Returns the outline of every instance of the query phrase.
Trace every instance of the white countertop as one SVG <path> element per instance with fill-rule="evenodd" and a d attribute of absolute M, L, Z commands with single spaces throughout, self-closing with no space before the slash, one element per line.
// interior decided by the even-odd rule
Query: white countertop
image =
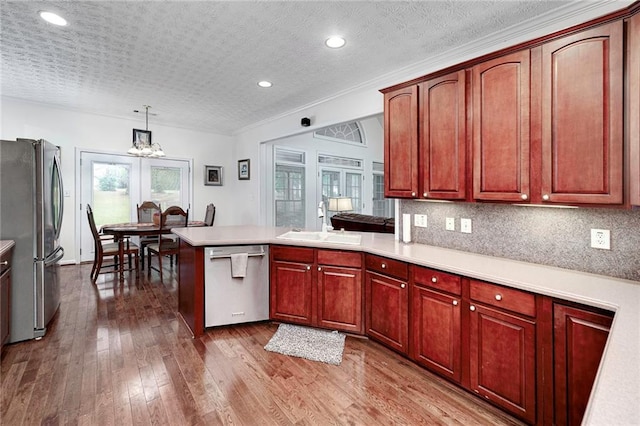
<path fill-rule="evenodd" d="M 591 397 L 583 422 L 590 425 L 640 425 L 640 282 L 620 279 L 454 250 L 413 243 L 405 244 L 395 240 L 393 234 L 363 233 L 361 246 L 305 241 L 294 241 L 275 238 L 291 228 L 248 226 L 214 227 L 174 229 L 174 233 L 193 246 L 208 246 L 258 244 L 277 244 L 361 251 L 449 272 L 605 309 L 615 311 L 615 316 Z"/>
<path fill-rule="evenodd" d="M 5 252 L 15 245 L 14 241 L 12 240 L 0 240 L 0 255 L 4 254 Z"/>

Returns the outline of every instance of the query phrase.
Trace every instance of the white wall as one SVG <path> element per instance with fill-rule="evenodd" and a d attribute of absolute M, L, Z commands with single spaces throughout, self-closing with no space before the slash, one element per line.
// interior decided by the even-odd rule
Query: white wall
<path fill-rule="evenodd" d="M 75 262 L 77 221 L 85 219 L 78 214 L 80 194 L 75 194 L 76 159 L 75 152 L 77 148 L 120 154 L 124 154 L 131 145 L 132 128 L 144 128 L 144 121 L 132 120 L 89 114 L 6 98 L 1 98 L 1 117 L 0 138 L 9 140 L 19 138 L 45 139 L 61 147 L 62 169 L 65 190 L 71 193 L 65 199 L 65 210 L 61 234 L 61 243 L 65 250 L 64 262 Z M 236 195 L 242 186 L 237 179 L 237 163 L 233 154 L 234 142 L 232 137 L 190 130 L 155 125 L 151 117 L 149 127 L 152 132 L 153 141 L 160 143 L 169 158 L 193 159 L 193 203 L 191 207 L 190 216 L 196 219 L 203 219 L 207 203 L 213 202 L 217 207 L 215 225 L 231 225 L 243 222 L 235 210 L 238 199 Z M 204 186 L 204 165 L 223 166 L 223 186 Z"/>

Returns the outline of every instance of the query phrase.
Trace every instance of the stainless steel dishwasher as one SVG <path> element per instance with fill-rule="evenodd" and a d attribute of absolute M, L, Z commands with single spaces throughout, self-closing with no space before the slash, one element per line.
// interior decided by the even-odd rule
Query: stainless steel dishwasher
<path fill-rule="evenodd" d="M 205 327 L 269 320 L 269 256 L 268 245 L 252 245 L 244 246 L 205 247 Z M 232 277 L 232 256 L 236 262 L 239 256 L 242 270 L 239 274 L 245 277 Z M 238 264 L 234 264 L 234 272 L 238 272 L 237 268 Z M 243 268 L 242 260 L 246 265 L 246 269 Z"/>

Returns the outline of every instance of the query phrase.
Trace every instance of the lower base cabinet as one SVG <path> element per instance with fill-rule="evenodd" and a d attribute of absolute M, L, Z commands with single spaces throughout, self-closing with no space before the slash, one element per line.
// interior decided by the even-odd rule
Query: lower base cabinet
<path fill-rule="evenodd" d="M 597 313 L 578 308 L 555 303 L 553 308 L 554 338 L 554 423 L 560 425 L 580 425 L 582 421 L 608 336 L 612 320 L 610 315 Z"/>
<path fill-rule="evenodd" d="M 303 325 L 313 326 L 359 334 L 363 334 L 363 296 L 362 253 L 334 250 L 328 250 L 282 246 L 271 246 L 270 319 Z"/>

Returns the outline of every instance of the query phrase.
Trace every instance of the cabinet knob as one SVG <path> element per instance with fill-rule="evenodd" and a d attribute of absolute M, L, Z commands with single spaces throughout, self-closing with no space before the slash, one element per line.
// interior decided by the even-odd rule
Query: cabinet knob
<path fill-rule="evenodd" d="M 381 266 L 382 269 L 386 269 L 387 265 L 384 263 L 382 263 Z"/>
<path fill-rule="evenodd" d="M 434 283 L 438 282 L 437 281 L 437 276 L 436 278 L 435 276 L 431 278 L 431 281 Z"/>
<path fill-rule="evenodd" d="M 416 195 L 415 191 L 414 193 L 413 191 L 411 194 L 412 197 L 415 197 Z"/>
<path fill-rule="evenodd" d="M 424 192 L 423 195 L 424 198 L 427 198 L 428 197 L 428 193 L 426 192 Z"/>
<path fill-rule="evenodd" d="M 10 263 L 9 262 L 5 260 L 5 261 L 0 262 L 0 265 L 5 266 L 6 266 Z"/>
<path fill-rule="evenodd" d="M 542 197 L 542 198 L 544 201 L 548 201 L 550 198 L 551 197 L 547 194 L 544 194 Z"/>
<path fill-rule="evenodd" d="M 502 300 L 502 295 L 498 294 L 495 295 L 495 300 L 500 301 Z"/>
<path fill-rule="evenodd" d="M 476 309 L 477 308 L 473 305 L 470 306 L 470 311 L 475 311 Z"/>
<path fill-rule="evenodd" d="M 306 270 L 310 270 L 311 268 L 311 266 L 307 265 L 306 268 Z"/>
<path fill-rule="evenodd" d="M 407 286 L 405 285 L 407 284 L 403 283 L 399 286 L 403 289 Z"/>
<path fill-rule="evenodd" d="M 528 199 L 528 195 L 526 194 L 521 194 L 521 198 L 522 200 L 526 200 Z"/>
<path fill-rule="evenodd" d="M 322 271 L 322 267 L 319 266 L 317 269 L 318 271 Z"/>
<path fill-rule="evenodd" d="M 456 300 L 455 300 L 452 302 L 453 306 L 457 306 L 458 305 L 458 301 Z"/>

